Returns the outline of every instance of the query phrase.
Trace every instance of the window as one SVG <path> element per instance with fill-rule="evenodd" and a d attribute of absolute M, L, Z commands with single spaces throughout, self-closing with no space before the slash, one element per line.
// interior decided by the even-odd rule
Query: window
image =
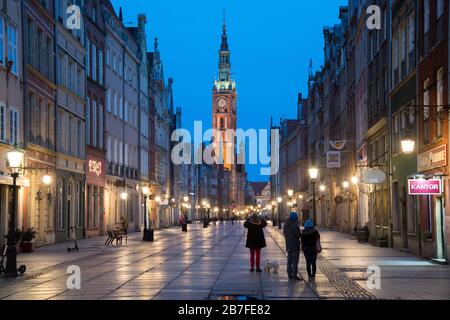
<path fill-rule="evenodd" d="M 117 93 L 114 93 L 113 106 L 113 114 L 117 116 L 118 114 L 118 107 L 117 103 L 118 105 Z"/>
<path fill-rule="evenodd" d="M 111 136 L 108 136 L 107 141 L 107 157 L 108 161 L 112 161 L 113 160 L 112 153 L 113 153 L 112 146 Z"/>
<path fill-rule="evenodd" d="M 111 112 L 111 89 L 108 89 L 106 93 L 106 108 L 108 112 Z"/>
<path fill-rule="evenodd" d="M 0 141 L 2 141 L 4 142 L 6 138 L 5 136 L 6 128 L 6 121 L 5 116 L 6 108 L 4 105 L 0 105 Z"/>
<path fill-rule="evenodd" d="M 116 138 L 114 141 L 114 148 L 113 146 L 114 154 L 114 162 L 117 163 L 118 163 L 119 155 L 118 145 L 118 141 Z"/>
<path fill-rule="evenodd" d="M 123 119 L 123 99 L 124 98 L 120 97 L 119 102 L 119 118 L 122 119 Z"/>
<path fill-rule="evenodd" d="M 66 69 L 64 63 L 65 63 L 65 59 L 64 55 L 60 54 L 59 57 L 59 84 L 62 86 L 67 87 L 66 80 Z"/>
<path fill-rule="evenodd" d="M 125 147 L 124 151 L 125 155 L 124 156 L 124 161 L 125 159 L 124 164 L 125 166 L 129 166 L 130 165 L 129 160 L 129 144 L 127 143 L 125 143 Z"/>
<path fill-rule="evenodd" d="M 424 81 L 423 89 L 424 87 L 423 96 L 423 102 L 424 106 L 423 113 L 423 139 L 424 143 L 428 143 L 429 141 L 429 107 L 428 107 L 430 102 L 429 91 L 429 79 L 428 79 Z"/>
<path fill-rule="evenodd" d="M 91 76 L 90 69 L 90 41 L 88 38 L 86 41 L 86 67 L 85 65 L 86 70 L 86 74 L 88 77 Z"/>
<path fill-rule="evenodd" d="M 95 24 L 97 21 L 97 8 L 98 7 L 94 6 L 92 8 L 92 19 Z"/>
<path fill-rule="evenodd" d="M 415 23 L 414 14 L 410 14 L 408 18 L 408 34 L 409 32 L 408 41 L 408 53 L 412 52 L 414 50 L 415 46 Z"/>
<path fill-rule="evenodd" d="M 11 71 L 12 73 L 17 74 L 18 67 L 17 54 L 17 31 L 16 29 L 13 25 L 9 24 L 8 27 L 8 60 L 13 62 L 12 68 Z"/>
<path fill-rule="evenodd" d="M 429 32 L 430 26 L 430 17 L 431 13 L 430 4 L 430 0 L 424 0 L 424 32 L 425 34 Z"/>
<path fill-rule="evenodd" d="M 92 104 L 92 144 L 93 146 L 97 146 L 97 106 L 97 102 L 94 100 Z"/>
<path fill-rule="evenodd" d="M 4 20 L 3 16 L 0 16 L 0 64 L 5 65 L 5 60 L 4 43 Z"/>
<path fill-rule="evenodd" d="M 103 149 L 104 145 L 103 137 L 104 125 L 103 123 L 104 109 L 102 104 L 99 104 L 98 109 L 98 138 L 99 144 L 98 142 L 98 147 Z"/>
<path fill-rule="evenodd" d="M 68 68 L 68 89 L 74 92 L 74 63 L 70 60 L 69 59 Z"/>
<path fill-rule="evenodd" d="M 128 101 L 125 101 L 124 112 L 124 121 L 127 122 L 129 121 L 129 108 Z"/>
<path fill-rule="evenodd" d="M 107 47 L 106 52 L 106 65 L 111 66 L 111 62 L 110 51 L 109 47 Z"/>
<path fill-rule="evenodd" d="M 113 71 L 117 72 L 117 58 L 115 53 L 113 53 Z"/>
<path fill-rule="evenodd" d="M 83 73 L 81 68 L 77 68 L 77 74 L 76 85 L 77 83 L 76 93 L 79 97 L 83 97 L 84 96 L 83 91 L 84 88 L 83 83 Z"/>
<path fill-rule="evenodd" d="M 119 164 L 123 164 L 123 143 L 121 140 L 119 143 L 119 147 L 118 151 L 119 153 L 118 160 Z"/>
<path fill-rule="evenodd" d="M 85 114 L 86 122 L 86 140 L 87 144 L 90 144 L 91 138 L 90 132 L 91 128 L 91 119 L 90 121 L 91 115 L 91 106 L 90 97 L 87 97 L 86 100 L 86 116 Z"/>
<path fill-rule="evenodd" d="M 100 85 L 103 85 L 103 72 L 104 68 L 103 63 L 103 51 L 99 49 L 98 52 L 98 77 L 99 81 L 98 81 Z"/>
<path fill-rule="evenodd" d="M 95 81 L 97 81 L 97 54 L 96 45 L 94 44 L 92 44 L 92 79 Z"/>
<path fill-rule="evenodd" d="M 71 116 L 68 117 L 67 136 L 68 137 L 67 144 L 67 150 L 70 155 L 74 154 L 73 153 L 73 117 Z"/>
<path fill-rule="evenodd" d="M 437 0 L 437 19 L 439 19 L 444 13 L 444 0 Z"/>
<path fill-rule="evenodd" d="M 436 129 L 436 133 L 437 137 L 442 137 L 443 135 L 443 128 L 444 114 L 443 110 L 444 98 L 444 87 L 443 83 L 444 73 L 444 69 L 442 68 L 438 70 L 437 75 L 437 112 Z"/>
<path fill-rule="evenodd" d="M 82 129 L 82 122 L 78 120 L 77 123 L 77 153 L 78 157 L 83 158 L 84 158 L 84 153 L 83 146 L 84 144 L 82 138 L 83 138 Z"/>
<path fill-rule="evenodd" d="M 19 127 L 18 111 L 14 109 L 10 109 L 10 124 L 9 122 L 10 128 L 10 142 L 13 146 L 14 145 L 18 144 L 18 132 L 19 130 L 18 125 Z"/>

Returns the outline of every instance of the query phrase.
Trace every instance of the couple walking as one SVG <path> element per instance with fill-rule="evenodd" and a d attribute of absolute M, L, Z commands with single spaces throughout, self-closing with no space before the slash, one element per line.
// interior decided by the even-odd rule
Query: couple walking
<path fill-rule="evenodd" d="M 289 218 L 284 225 L 283 232 L 286 240 L 287 262 L 287 272 L 290 280 L 302 280 L 302 278 L 298 276 L 298 266 L 300 255 L 300 251 L 303 250 L 306 262 L 307 273 L 310 280 L 314 280 L 316 272 L 316 264 L 317 254 L 321 251 L 320 242 L 320 235 L 318 231 L 314 226 L 314 222 L 310 219 L 306 220 L 304 224 L 304 228 L 303 233 L 300 229 L 298 222 L 298 213 L 292 212 Z"/>

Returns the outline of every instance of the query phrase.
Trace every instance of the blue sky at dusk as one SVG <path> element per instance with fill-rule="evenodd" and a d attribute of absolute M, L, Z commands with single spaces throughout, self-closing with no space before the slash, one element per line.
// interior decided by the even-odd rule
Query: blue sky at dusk
<path fill-rule="evenodd" d="M 172 0 L 112 0 L 116 12 L 121 5 L 123 9 L 124 22 L 126 26 L 136 26 L 138 13 L 145 13 L 147 17 L 148 50 L 153 52 L 153 38 L 158 37 L 159 47 L 164 65 L 165 78 L 174 77 L 174 104 L 183 108 L 183 127 L 193 132 L 193 122 L 201 119 L 205 130 L 211 127 L 212 100 L 211 95 L 213 82 L 217 74 L 218 64 L 218 51 L 221 40 L 223 9 L 225 9 L 233 73 L 237 83 L 238 99 L 238 127 L 244 129 L 253 128 L 257 129 L 264 128 L 268 129 L 271 115 L 276 122 L 281 117 L 296 117 L 297 92 L 306 94 L 309 58 L 313 58 L 313 65 L 316 70 L 323 62 L 323 41 L 322 30 L 323 26 L 339 22 L 338 18 L 339 6 L 348 3 L 344 0 L 309 1 L 301 0 L 260 1 L 246 0 L 204 0 L 200 1 Z M 269 179 L 259 175 L 259 166 L 247 166 L 249 181 L 261 181 Z"/>

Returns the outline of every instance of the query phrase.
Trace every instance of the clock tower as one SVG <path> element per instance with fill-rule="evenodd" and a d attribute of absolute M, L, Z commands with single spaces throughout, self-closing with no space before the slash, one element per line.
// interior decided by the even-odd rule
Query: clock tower
<path fill-rule="evenodd" d="M 235 82 L 231 75 L 230 51 L 228 45 L 227 30 L 225 20 L 224 21 L 222 31 L 222 40 L 219 52 L 219 71 L 218 78 L 214 82 L 212 97 L 212 127 L 214 130 L 214 143 L 219 143 L 216 147 L 217 154 L 215 154 L 217 160 L 223 163 L 225 169 L 232 171 L 234 170 L 234 165 L 237 161 L 236 156 L 236 150 L 234 134 L 227 138 L 227 130 L 232 130 L 235 132 L 237 123 L 236 110 L 237 96 Z"/>

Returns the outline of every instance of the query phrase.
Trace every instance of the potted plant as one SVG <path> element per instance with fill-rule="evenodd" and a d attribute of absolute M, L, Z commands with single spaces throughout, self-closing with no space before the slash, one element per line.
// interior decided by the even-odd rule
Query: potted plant
<path fill-rule="evenodd" d="M 26 253 L 32 252 L 33 251 L 32 240 L 34 240 L 36 235 L 36 231 L 32 228 L 28 228 L 27 230 L 23 231 L 22 232 L 20 240 L 20 248 L 21 252 Z"/>

